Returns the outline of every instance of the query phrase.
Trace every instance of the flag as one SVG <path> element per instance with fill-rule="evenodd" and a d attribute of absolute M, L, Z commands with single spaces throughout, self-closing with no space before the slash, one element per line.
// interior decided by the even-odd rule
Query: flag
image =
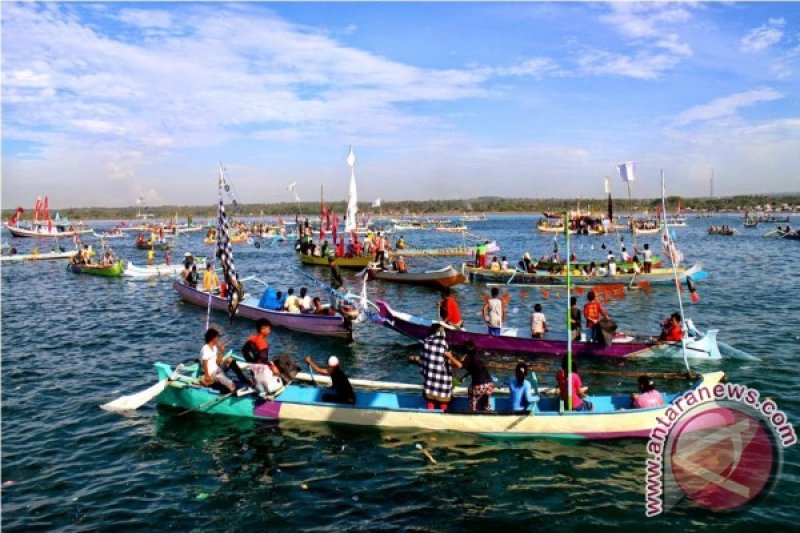
<path fill-rule="evenodd" d="M 630 182 L 635 180 L 635 162 L 629 161 L 617 166 L 618 171 L 620 176 L 622 180 L 626 182 Z"/>
<path fill-rule="evenodd" d="M 606 194 L 610 194 L 610 178 L 606 176 L 605 178 L 604 176 L 604 189 Z"/>
<path fill-rule="evenodd" d="M 372 204 L 372 207 L 375 208 L 379 208 L 381 205 L 382 200 L 381 198 L 377 198 Z"/>
<path fill-rule="evenodd" d="M 288 185 L 287 190 L 294 193 L 294 195 L 295 201 L 299 202 L 300 198 L 297 192 L 296 188 L 297 182 L 295 181 Z"/>
<path fill-rule="evenodd" d="M 8 225 L 11 226 L 16 226 L 18 222 L 19 218 L 24 211 L 24 210 L 20 205 L 16 210 L 14 214 L 12 215 L 8 221 Z"/>
<path fill-rule="evenodd" d="M 347 163 L 351 168 L 351 173 L 349 186 L 347 212 L 345 222 L 345 231 L 348 232 L 355 230 L 357 225 L 357 214 L 358 210 L 357 203 L 357 193 L 354 168 L 355 162 L 355 156 L 351 145 L 347 159 Z"/>
<path fill-rule="evenodd" d="M 336 244 L 338 235 L 338 224 L 339 220 L 335 212 L 331 212 L 331 227 L 330 225 L 334 245 Z"/>
<path fill-rule="evenodd" d="M 216 255 L 220 260 L 225 281 L 229 288 L 228 295 L 228 304 L 229 316 L 231 320 L 236 315 L 239 303 L 243 297 L 243 289 L 238 279 L 235 268 L 232 249 L 229 234 L 229 224 L 224 205 L 223 198 L 223 187 L 225 182 L 222 165 L 220 163 L 219 188 L 218 225 L 216 248 Z"/>
<path fill-rule="evenodd" d="M 44 220 L 50 220 L 49 209 L 49 201 L 47 196 L 46 196 L 43 203 L 42 208 L 42 216 Z"/>
<path fill-rule="evenodd" d="M 42 202 L 40 197 L 37 197 L 34 207 L 34 211 L 33 218 L 34 221 L 38 221 L 39 216 Z"/>

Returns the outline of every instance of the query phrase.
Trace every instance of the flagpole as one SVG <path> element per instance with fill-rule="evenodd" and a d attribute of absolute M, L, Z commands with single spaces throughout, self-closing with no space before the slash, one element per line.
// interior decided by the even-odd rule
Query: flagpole
<path fill-rule="evenodd" d="M 566 281 L 566 299 L 567 305 L 566 309 L 567 325 L 567 408 L 569 412 L 573 409 L 572 400 L 572 381 L 571 377 L 572 373 L 572 338 L 571 315 L 571 307 L 570 303 L 571 299 L 570 287 L 571 283 L 571 265 L 570 233 L 568 224 L 565 224 L 566 254 L 566 266 L 567 270 Z M 565 219 L 567 221 L 568 211 L 565 211 Z"/>

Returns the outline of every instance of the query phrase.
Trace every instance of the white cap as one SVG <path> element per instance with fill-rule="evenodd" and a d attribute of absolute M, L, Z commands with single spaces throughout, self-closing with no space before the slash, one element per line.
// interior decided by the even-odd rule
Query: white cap
<path fill-rule="evenodd" d="M 184 257 L 192 257 L 192 254 L 190 252 L 186 252 L 184 255 Z"/>
<path fill-rule="evenodd" d="M 334 367 L 339 365 L 339 361 L 337 357 L 335 356 L 330 356 L 327 363 L 329 367 Z"/>

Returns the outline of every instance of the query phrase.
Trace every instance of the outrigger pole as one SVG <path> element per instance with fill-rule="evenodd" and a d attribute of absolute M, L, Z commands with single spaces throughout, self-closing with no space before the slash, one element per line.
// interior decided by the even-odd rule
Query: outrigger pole
<path fill-rule="evenodd" d="M 567 338 L 567 410 L 571 411 L 573 407 L 572 402 L 572 381 L 571 377 L 572 361 L 572 338 L 571 315 L 571 294 L 570 290 L 571 282 L 571 264 L 570 233 L 568 224 L 565 223 L 566 255 L 566 266 L 567 270 L 566 283 L 566 298 Z M 568 220 L 568 211 L 564 211 L 565 221 Z"/>

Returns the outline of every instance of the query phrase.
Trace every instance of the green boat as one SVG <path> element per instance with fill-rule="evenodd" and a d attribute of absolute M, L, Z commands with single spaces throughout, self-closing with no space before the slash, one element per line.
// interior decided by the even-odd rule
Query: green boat
<path fill-rule="evenodd" d="M 124 263 L 121 259 L 114 263 L 115 264 L 105 266 L 100 264 L 77 264 L 71 263 L 68 267 L 72 272 L 106 277 L 120 277 L 124 270 Z"/>

